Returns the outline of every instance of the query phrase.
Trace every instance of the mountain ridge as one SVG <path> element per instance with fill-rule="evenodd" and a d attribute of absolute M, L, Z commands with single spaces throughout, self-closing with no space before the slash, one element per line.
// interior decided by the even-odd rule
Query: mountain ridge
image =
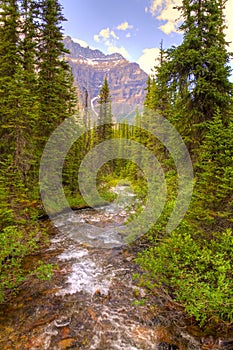
<path fill-rule="evenodd" d="M 120 53 L 115 53 L 106 55 L 98 49 L 92 49 L 88 47 L 83 47 L 78 43 L 74 42 L 70 36 L 66 36 L 64 39 L 64 44 L 70 53 L 65 55 L 65 58 L 71 67 L 72 69 L 75 84 L 78 88 L 78 96 L 80 105 L 84 108 L 87 101 L 89 107 L 94 108 L 97 101 L 99 92 L 105 77 L 107 77 L 109 85 L 112 103 L 112 107 L 113 113 L 116 119 L 122 118 L 126 114 L 130 114 L 137 109 L 142 107 L 144 101 L 145 95 L 146 82 L 148 77 L 146 73 L 142 70 L 138 64 L 127 60 Z"/>
<path fill-rule="evenodd" d="M 124 59 L 124 58 L 121 54 L 117 53 L 109 54 L 105 54 L 101 51 L 97 49 L 91 49 L 89 46 L 85 47 L 82 46 L 78 43 L 73 40 L 72 39 L 70 36 L 65 36 L 64 38 L 64 42 L 67 49 L 70 50 L 70 57 L 75 58 L 81 57 L 92 58 L 115 58 L 119 57 L 120 59 Z"/>

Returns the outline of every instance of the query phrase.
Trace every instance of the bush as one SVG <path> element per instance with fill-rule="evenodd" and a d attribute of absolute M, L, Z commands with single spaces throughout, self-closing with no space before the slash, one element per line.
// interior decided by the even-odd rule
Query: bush
<path fill-rule="evenodd" d="M 24 271 L 24 258 L 28 255 L 34 253 L 38 248 L 38 237 L 44 233 L 35 225 L 31 227 L 32 233 L 27 233 L 16 226 L 6 226 L 0 233 L 0 303 L 6 301 L 6 295 L 15 293 L 16 289 L 26 278 L 32 274 L 36 274 L 37 277 L 43 280 L 48 279 L 52 276 L 52 267 L 49 263 L 48 265 L 38 262 L 38 265 L 34 271 Z M 43 237 L 44 240 L 46 237 Z"/>
<path fill-rule="evenodd" d="M 207 322 L 217 322 L 222 321 L 229 322 L 233 322 L 233 274 L 232 270 L 233 262 L 233 238 L 231 230 L 226 230 L 225 232 L 212 234 L 212 239 L 206 240 L 201 238 L 201 233 L 197 234 L 193 233 L 188 225 L 183 222 L 177 231 L 172 233 L 170 237 L 166 238 L 159 244 L 140 254 L 137 261 L 146 271 L 143 277 L 143 284 L 152 289 L 158 287 L 163 286 L 168 294 L 172 294 L 174 298 L 177 302 L 181 302 L 188 314 L 195 317 L 201 327 Z"/>

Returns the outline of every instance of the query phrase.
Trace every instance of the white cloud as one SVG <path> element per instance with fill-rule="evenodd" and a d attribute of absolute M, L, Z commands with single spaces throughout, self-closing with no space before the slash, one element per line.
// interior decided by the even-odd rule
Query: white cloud
<path fill-rule="evenodd" d="M 112 44 L 110 40 L 107 40 L 104 42 L 106 46 L 111 46 Z"/>
<path fill-rule="evenodd" d="M 130 59 L 130 56 L 128 52 L 125 47 L 121 46 L 122 47 L 112 46 L 108 46 L 107 50 L 109 54 L 115 53 L 119 53 L 124 57 L 127 59 Z"/>
<path fill-rule="evenodd" d="M 100 42 L 101 40 L 105 41 L 111 38 L 118 40 L 119 38 L 112 29 L 111 31 L 110 28 L 105 28 L 101 30 L 100 30 L 99 34 L 95 34 L 94 37 L 94 39 L 96 42 Z"/>
<path fill-rule="evenodd" d="M 133 27 L 133 25 L 128 25 L 130 24 L 126 21 L 122 23 L 117 26 L 117 29 L 120 30 L 124 31 L 128 29 L 132 29 Z"/>
<path fill-rule="evenodd" d="M 120 39 L 119 38 L 112 29 L 108 28 L 103 28 L 105 29 L 100 30 L 99 34 L 94 35 L 94 40 L 97 42 L 102 42 L 106 47 L 108 53 L 110 54 L 115 53 L 119 53 L 127 59 L 130 59 L 130 56 L 128 52 L 125 47 L 122 46 L 120 47 L 116 45 L 116 41 Z M 127 23 L 127 26 L 129 26 L 127 22 L 120 24 L 120 26 L 121 26 L 125 28 Z"/>
<path fill-rule="evenodd" d="M 173 32 L 177 32 L 177 27 L 179 24 L 180 15 L 177 9 L 173 7 L 182 5 L 182 0 L 153 0 L 149 9 L 150 13 L 158 19 L 167 22 L 159 27 L 165 34 L 169 34 Z"/>
<path fill-rule="evenodd" d="M 166 22 L 159 27 L 165 34 L 169 34 L 177 31 L 177 28 L 182 20 L 180 16 L 181 16 L 180 12 L 174 7 L 182 5 L 182 0 L 151 0 L 151 4 L 149 8 L 147 7 L 145 8 L 145 12 L 149 12 L 155 17 L 159 20 Z M 232 40 L 233 26 L 233 22 L 231 18 L 233 11 L 233 0 L 228 0 L 226 3 L 226 9 L 225 13 L 226 17 L 226 23 L 228 27 L 225 31 L 226 35 L 226 41 L 231 42 Z M 231 43 L 228 51 L 233 51 L 233 43 Z"/>
<path fill-rule="evenodd" d="M 94 36 L 94 41 L 99 42 L 100 42 L 99 36 L 96 34 Z"/>
<path fill-rule="evenodd" d="M 126 36 L 126 38 L 130 38 L 131 37 L 131 33 L 127 33 Z"/>
<path fill-rule="evenodd" d="M 72 38 L 72 40 L 76 43 L 80 44 L 81 46 L 85 48 L 89 46 L 87 42 L 81 39 L 76 38 Z"/>
<path fill-rule="evenodd" d="M 105 39 L 108 39 L 110 36 L 110 29 L 108 28 L 104 28 L 106 29 L 102 29 L 99 33 L 99 37 L 101 37 Z"/>
<path fill-rule="evenodd" d="M 174 23 L 170 21 L 169 21 L 163 25 L 159 26 L 159 30 L 160 28 L 165 34 L 169 34 L 173 32 L 176 32 L 176 28 L 175 23 Z"/>
<path fill-rule="evenodd" d="M 115 34 L 116 33 L 112 30 L 111 29 L 110 36 L 117 40 L 120 38 Z"/>
<path fill-rule="evenodd" d="M 73 40 L 74 42 L 79 44 L 83 47 L 85 48 L 89 47 L 90 49 L 95 50 L 96 48 L 92 46 L 91 46 L 85 41 L 81 39 L 76 38 L 72 38 L 72 42 Z"/>
<path fill-rule="evenodd" d="M 147 74 L 151 74 L 152 73 L 152 69 L 156 66 L 157 62 L 156 62 L 159 56 L 160 49 L 158 48 L 147 48 L 143 50 L 143 54 L 141 55 L 137 61 L 137 62 L 140 66 Z"/>

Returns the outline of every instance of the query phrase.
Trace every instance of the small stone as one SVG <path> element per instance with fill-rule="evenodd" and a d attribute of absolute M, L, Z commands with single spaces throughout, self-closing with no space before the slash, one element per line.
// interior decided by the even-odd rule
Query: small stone
<path fill-rule="evenodd" d="M 58 342 L 58 344 L 59 350 L 63 350 L 67 349 L 73 345 L 74 345 L 75 341 L 75 339 L 71 338 L 66 338 L 68 339 L 64 339 Z"/>
<path fill-rule="evenodd" d="M 130 256 L 125 259 L 126 261 L 131 262 L 134 258 Z"/>
<path fill-rule="evenodd" d="M 173 345 L 165 342 L 161 342 L 163 343 L 158 344 L 158 350 L 176 350 L 178 349 L 176 345 Z"/>
<path fill-rule="evenodd" d="M 68 338 L 68 336 L 70 332 L 69 328 L 67 327 L 65 327 L 61 329 L 61 335 L 62 339 L 64 339 Z"/>
<path fill-rule="evenodd" d="M 62 327 L 68 326 L 70 323 L 71 322 L 70 319 L 64 316 L 59 319 L 54 321 L 54 325 L 59 328 Z"/>

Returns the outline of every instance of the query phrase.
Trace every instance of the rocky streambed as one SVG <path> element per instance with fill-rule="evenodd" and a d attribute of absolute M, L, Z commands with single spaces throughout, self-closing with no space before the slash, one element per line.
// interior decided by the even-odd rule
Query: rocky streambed
<path fill-rule="evenodd" d="M 132 195 L 121 186 L 116 190 L 123 192 L 126 199 L 115 204 L 95 210 L 89 209 L 61 215 L 54 219 L 58 232 L 51 240 L 51 244 L 42 254 L 43 260 L 54 264 L 54 275 L 50 281 L 42 281 L 32 278 L 23 284 L 17 297 L 10 303 L 1 307 L 0 316 L 0 348 L 6 350 L 10 349 L 53 350 L 68 349 L 103 350 L 169 350 L 181 349 L 197 350 L 203 348 L 199 340 L 185 332 L 179 334 L 173 329 L 164 325 L 156 315 L 154 304 L 148 300 L 145 291 L 137 286 L 132 279 L 132 275 L 140 269 L 133 263 L 134 256 L 124 247 L 119 230 L 127 216 L 128 203 Z M 27 264 L 33 264 L 33 258 L 29 258 Z M 157 307 L 161 306 L 158 301 Z"/>

